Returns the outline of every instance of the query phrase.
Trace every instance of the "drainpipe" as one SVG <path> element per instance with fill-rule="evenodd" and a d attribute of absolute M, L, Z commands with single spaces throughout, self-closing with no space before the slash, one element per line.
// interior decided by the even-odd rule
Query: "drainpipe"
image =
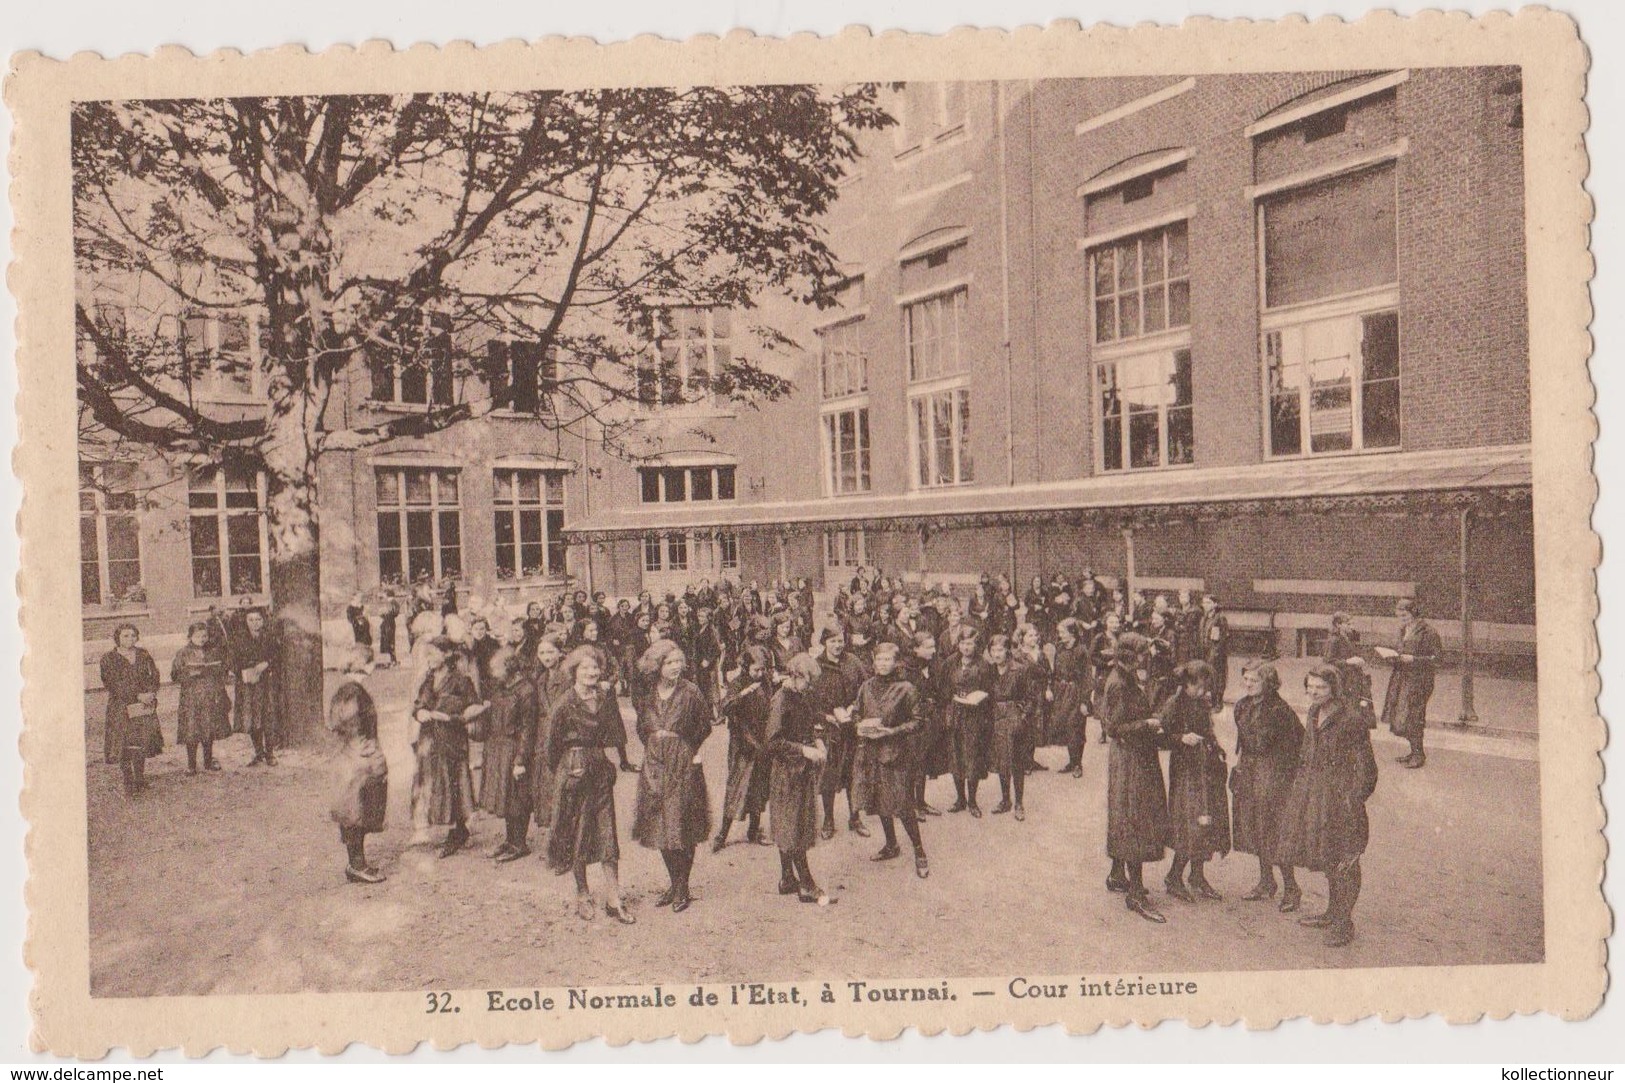
<path fill-rule="evenodd" d="M 1471 586 L 1469 570 L 1469 546 L 1472 510 L 1470 506 L 1462 508 L 1459 518 L 1459 593 L 1462 634 L 1461 684 L 1460 691 L 1461 705 L 1458 720 L 1463 723 L 1478 723 L 1474 701 L 1474 646 L 1471 607 Z"/>
<path fill-rule="evenodd" d="M 1001 275 L 1001 344 L 1004 371 L 1006 484 L 1012 488 L 1015 484 L 1013 422 L 1013 355 L 1011 341 L 1009 190 L 1007 169 L 1006 84 L 1002 80 L 997 83 L 996 108 L 996 129 L 999 148 L 999 196 Z M 1018 590 L 1015 529 L 1012 524 L 1007 529 L 1009 576 L 1013 590 Z"/>

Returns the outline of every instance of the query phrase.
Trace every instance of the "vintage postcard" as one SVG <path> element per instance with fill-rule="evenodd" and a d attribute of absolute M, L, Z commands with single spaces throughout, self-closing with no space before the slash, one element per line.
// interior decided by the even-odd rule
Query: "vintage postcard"
<path fill-rule="evenodd" d="M 1593 566 L 1584 46 L 1568 17 L 1534 8 L 1516 15 L 1013 31 L 521 44 L 13 60 L 9 81 L 20 331 L 25 808 L 36 1045 L 61 1054 L 519 1043 L 760 1036 L 1138 1024 L 1592 1013 L 1606 987 Z"/>

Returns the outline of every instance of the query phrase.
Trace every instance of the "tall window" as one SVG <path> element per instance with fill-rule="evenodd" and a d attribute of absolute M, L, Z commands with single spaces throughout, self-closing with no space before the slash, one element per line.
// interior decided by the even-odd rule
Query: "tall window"
<path fill-rule="evenodd" d="M 1094 247 L 1089 252 L 1096 390 L 1097 463 L 1103 472 L 1187 465 L 1194 462 L 1193 405 L 1190 338 L 1190 281 L 1187 222 L 1179 221 Z"/>
<path fill-rule="evenodd" d="M 440 314 L 427 316 L 422 327 L 414 329 L 399 349 L 377 351 L 371 358 L 371 397 L 374 401 L 414 405 L 449 405 L 455 402 L 454 366 L 450 338 L 450 318 Z"/>
<path fill-rule="evenodd" d="M 461 574 L 460 485 L 457 469 L 407 468 L 380 468 L 375 472 L 380 579 L 384 582 L 414 582 L 424 578 L 439 580 Z"/>
<path fill-rule="evenodd" d="M 974 467 L 970 441 L 971 410 L 969 389 L 961 387 L 915 395 L 911 399 L 911 425 L 913 432 L 915 480 L 918 487 L 932 487 L 962 484 L 974 481 Z"/>
<path fill-rule="evenodd" d="M 1181 221 L 1093 249 L 1090 254 L 1094 323 L 1094 341 L 1098 344 L 1116 342 L 1189 326 L 1190 318 L 1190 293 L 1187 222 Z"/>
<path fill-rule="evenodd" d="M 847 531 L 826 531 L 824 535 L 825 567 L 832 570 L 854 569 L 866 563 L 866 540 L 864 530 L 849 530 Z"/>
<path fill-rule="evenodd" d="M 79 493 L 81 540 L 81 596 L 83 605 L 101 605 L 136 600 L 142 589 L 139 526 L 139 499 L 135 466 L 127 463 L 80 464 L 79 470 Z"/>
<path fill-rule="evenodd" d="M 1401 447 L 1401 320 L 1397 280 L 1397 171 L 1392 161 L 1262 198 L 1257 212 L 1264 259 L 1260 350 L 1265 371 L 1267 454 L 1276 457 L 1389 450 Z"/>
<path fill-rule="evenodd" d="M 638 368 L 637 400 L 646 405 L 693 403 L 715 404 L 716 399 L 713 381 L 733 363 L 734 349 L 731 331 L 731 312 L 728 308 L 707 306 L 675 306 L 663 310 L 657 315 L 655 355 Z"/>
<path fill-rule="evenodd" d="M 491 340 L 487 345 L 487 370 L 492 396 L 503 408 L 522 413 L 551 412 L 553 391 L 557 388 L 558 375 L 557 359 L 553 351 L 544 351 L 539 342 L 504 340 Z"/>
<path fill-rule="evenodd" d="M 246 314 L 234 313 L 211 315 L 193 311 L 183 314 L 180 324 L 180 339 L 188 388 L 199 398 L 244 397 L 253 394 L 255 365 L 251 342 L 254 325 Z"/>
<path fill-rule="evenodd" d="M 497 578 L 508 579 L 563 575 L 565 571 L 565 548 L 562 537 L 564 526 L 564 472 L 529 469 L 505 469 L 494 471 L 494 505 Z"/>
<path fill-rule="evenodd" d="M 736 467 L 731 465 L 685 467 L 639 467 L 641 499 L 643 503 L 659 503 L 729 501 L 735 500 Z"/>
<path fill-rule="evenodd" d="M 1137 354 L 1097 365 L 1100 413 L 1101 467 L 1108 471 L 1190 464 L 1193 460 L 1191 350 L 1177 350 Z"/>
<path fill-rule="evenodd" d="M 899 153 L 910 151 L 930 142 L 947 139 L 963 131 L 967 120 L 966 84 L 962 82 L 910 82 L 903 87 L 898 105 L 899 122 L 895 137 Z"/>
<path fill-rule="evenodd" d="M 821 391 L 823 399 L 835 399 L 868 392 L 868 365 L 862 342 L 863 319 L 859 318 L 824 328 L 819 331 Z"/>
<path fill-rule="evenodd" d="M 968 360 L 961 351 L 961 331 L 964 326 L 968 300 L 968 290 L 960 289 L 906 305 L 904 311 L 905 351 L 910 382 L 925 381 L 967 372 Z"/>
<path fill-rule="evenodd" d="M 826 494 L 833 495 L 867 492 L 871 489 L 871 473 L 869 411 L 866 405 L 843 410 L 827 411 L 822 415 Z"/>
<path fill-rule="evenodd" d="M 198 599 L 264 593 L 268 577 L 268 545 L 265 512 L 265 476 L 261 473 L 234 468 L 196 467 L 189 474 L 189 516 L 193 593 Z"/>
<path fill-rule="evenodd" d="M 724 572 L 739 570 L 738 538 L 735 533 L 720 533 L 717 537 L 720 570 Z"/>

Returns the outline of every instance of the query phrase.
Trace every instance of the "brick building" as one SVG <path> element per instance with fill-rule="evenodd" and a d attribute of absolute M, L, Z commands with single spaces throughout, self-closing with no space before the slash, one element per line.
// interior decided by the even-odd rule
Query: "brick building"
<path fill-rule="evenodd" d="M 1244 627 L 1289 653 L 1309 647 L 1331 609 L 1348 609 L 1370 632 L 1386 631 L 1395 595 L 1416 595 L 1452 646 L 1460 645 L 1465 595 L 1479 649 L 1532 657 L 1534 597 L 1520 85 L 1516 69 L 1461 69 L 909 85 L 895 94 L 896 129 L 870 135 L 827 225 L 851 276 L 837 311 L 674 309 L 660 350 L 685 373 L 748 349 L 750 319 L 777 323 L 806 348 L 781 366 L 795 388 L 785 399 L 735 411 L 703 404 L 648 411 L 617 458 L 518 413 L 322 460 L 323 618 L 337 624 L 352 592 L 374 596 L 383 580 L 455 575 L 466 595 L 515 605 L 570 587 L 624 596 L 724 576 L 762 581 L 804 575 L 828 589 L 862 561 L 934 583 L 1081 571 L 1155 590 L 1187 586 L 1218 594 Z M 113 621 L 133 617 L 169 640 L 213 601 L 265 596 L 264 481 L 85 447 L 81 500 L 86 640 L 104 641 Z M 482 392 L 463 374 L 370 372 L 357 365 L 338 409 L 387 414 Z M 211 393 L 251 405 L 255 337 L 246 323 L 200 318 L 185 334 L 250 362 Z M 519 345 L 475 343 L 517 381 L 535 381 L 539 361 Z"/>

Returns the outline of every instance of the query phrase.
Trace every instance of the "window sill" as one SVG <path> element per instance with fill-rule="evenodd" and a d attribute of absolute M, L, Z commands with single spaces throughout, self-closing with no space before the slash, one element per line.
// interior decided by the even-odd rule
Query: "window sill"
<path fill-rule="evenodd" d="M 1113 469 L 1098 467 L 1094 476 L 1103 477 L 1112 477 L 1128 475 L 1136 475 L 1183 471 L 1195 469 L 1197 464 L 1192 463 L 1186 463 L 1138 467 L 1128 467 Z"/>
<path fill-rule="evenodd" d="M 634 415 L 637 420 L 650 423 L 672 420 L 690 421 L 695 420 L 732 420 L 738 417 L 738 409 L 711 406 L 682 404 L 674 406 L 643 408 Z"/>
<path fill-rule="evenodd" d="M 364 400 L 367 407 L 380 412 L 407 414 L 426 414 L 433 409 L 447 409 L 453 404 L 434 403 L 430 404 L 404 403 L 370 399 Z"/>
<path fill-rule="evenodd" d="M 1302 462 L 1331 459 L 1389 455 L 1403 452 L 1403 444 L 1399 446 L 1376 448 L 1367 448 L 1320 452 L 1303 452 L 1295 454 L 1266 454 L 1265 462 Z"/>
<path fill-rule="evenodd" d="M 242 596 L 235 595 L 212 600 L 206 599 L 195 599 L 187 604 L 186 611 L 190 614 L 198 614 L 205 613 L 211 608 L 217 606 L 228 613 L 233 610 L 239 608 L 237 599 Z M 271 600 L 268 592 L 246 594 L 253 606 L 269 606 Z"/>
<path fill-rule="evenodd" d="M 140 608 L 113 607 L 102 605 L 87 605 L 81 607 L 81 620 L 100 620 L 149 618 L 154 614 L 149 605 L 143 604 Z"/>
<path fill-rule="evenodd" d="M 494 589 L 498 591 L 517 591 L 529 588 L 555 588 L 568 585 L 574 578 L 566 574 L 559 575 L 537 576 L 494 581 Z"/>
<path fill-rule="evenodd" d="M 910 146 L 898 150 L 894 155 L 894 167 L 905 168 L 922 159 L 942 150 L 969 142 L 970 136 L 968 125 L 961 123 L 945 129 Z"/>
<path fill-rule="evenodd" d="M 691 505 L 718 505 L 733 506 L 738 504 L 737 498 L 733 499 L 689 500 L 669 502 L 665 501 L 655 502 L 640 502 L 629 510 L 634 512 L 649 513 L 655 513 L 677 509 Z"/>

